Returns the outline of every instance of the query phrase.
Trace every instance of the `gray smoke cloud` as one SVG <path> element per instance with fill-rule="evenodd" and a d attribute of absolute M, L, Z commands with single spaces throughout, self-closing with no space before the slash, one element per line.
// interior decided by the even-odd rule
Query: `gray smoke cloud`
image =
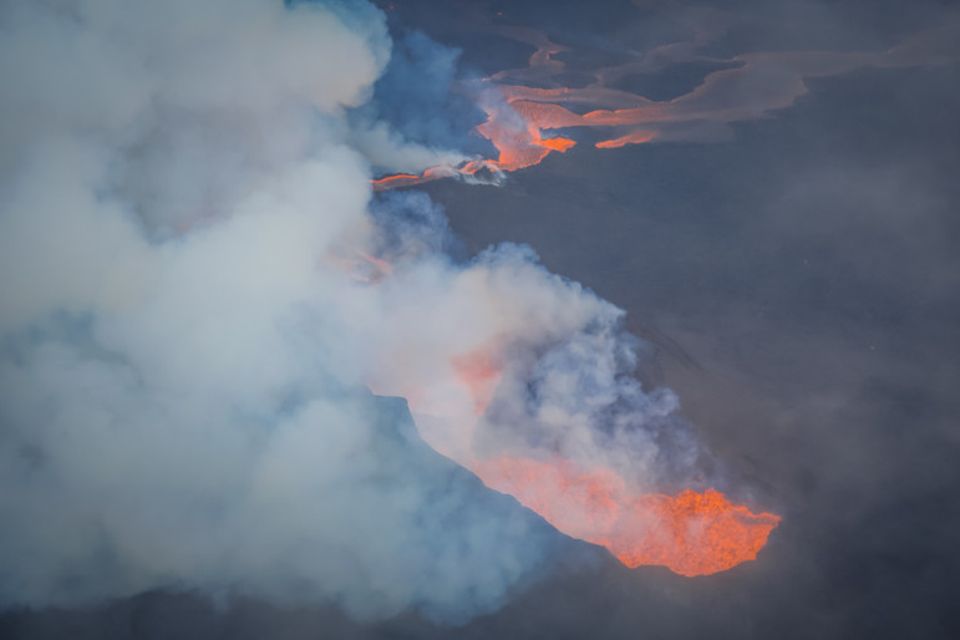
<path fill-rule="evenodd" d="M 381 123 L 360 132 L 351 129 L 347 111 L 364 103 L 389 57 L 389 36 L 376 10 L 247 0 L 144 2 L 72 0 L 57 2 L 7 2 L 0 10 L 0 73 L 5 89 L 0 108 L 0 517 L 0 606 L 77 605 L 159 588 L 250 595 L 282 604 L 333 601 L 359 616 L 383 617 L 413 607 L 451 619 L 493 609 L 541 569 L 556 534 L 422 443 L 466 465 L 484 452 L 551 453 L 584 464 L 615 468 L 640 488 L 694 467 L 700 450 L 673 416 L 677 399 L 667 391 L 649 394 L 633 379 L 637 345 L 621 330 L 623 312 L 576 284 L 546 272 L 527 248 L 505 245 L 462 264 L 448 256 L 449 240 L 442 214 L 421 196 L 392 197 L 371 209 L 371 165 L 424 168 L 446 154 L 407 141 Z M 469 373 L 476 358 L 493 363 L 481 390 Z M 419 437 L 403 405 L 370 394 L 406 397 Z"/>

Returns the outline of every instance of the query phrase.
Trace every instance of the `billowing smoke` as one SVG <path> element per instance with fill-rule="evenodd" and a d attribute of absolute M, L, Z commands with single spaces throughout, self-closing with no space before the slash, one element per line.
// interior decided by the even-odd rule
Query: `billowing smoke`
<path fill-rule="evenodd" d="M 365 103 L 388 60 L 389 40 L 379 14 L 363 4 L 350 8 L 249 0 L 170 1 L 68 0 L 6 3 L 0 9 L 0 71 L 5 89 L 0 111 L 0 288 L 3 298 L 0 329 L 0 605 L 73 605 L 160 588 L 253 595 L 283 604 L 334 600 L 358 615 L 385 616 L 412 606 L 448 619 L 490 610 L 541 569 L 558 537 L 549 527 L 425 445 L 467 466 L 501 455 L 559 456 L 586 469 L 601 464 L 642 489 L 693 472 L 700 450 L 673 416 L 677 400 L 668 392 L 647 393 L 632 376 L 638 345 L 621 331 L 622 312 L 577 285 L 545 271 L 527 248 L 503 245 L 464 263 L 450 256 L 451 238 L 441 212 L 422 195 L 391 195 L 371 205 L 371 166 L 388 158 L 419 170 L 435 162 L 437 153 L 378 123 L 382 136 L 362 146 L 348 112 Z M 370 394 L 405 397 L 417 422 L 415 430 L 403 403 Z"/>
<path fill-rule="evenodd" d="M 394 44 L 389 64 L 375 85 L 372 100 L 351 112 L 351 120 L 358 146 L 369 151 L 379 168 L 385 171 L 410 171 L 419 169 L 431 162 L 430 157 L 411 157 L 409 142 L 419 143 L 423 153 L 435 153 L 438 157 L 432 164 L 455 164 L 465 159 L 464 152 L 473 155 L 491 155 L 495 150 L 473 130 L 486 118 L 484 112 L 476 106 L 470 83 L 464 81 L 467 76 L 459 63 L 459 51 L 439 44 L 418 30 L 402 34 Z M 391 134 L 406 141 L 407 153 L 401 156 L 384 157 L 378 137 Z"/>

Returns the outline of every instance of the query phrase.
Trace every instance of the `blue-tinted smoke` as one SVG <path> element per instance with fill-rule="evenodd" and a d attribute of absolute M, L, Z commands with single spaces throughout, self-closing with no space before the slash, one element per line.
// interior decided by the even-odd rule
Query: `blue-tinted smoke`
<path fill-rule="evenodd" d="M 459 63 L 460 51 L 438 43 L 419 31 L 410 31 L 395 38 L 390 61 L 384 73 L 375 84 L 373 99 L 358 111 L 356 117 L 385 121 L 391 128 L 409 141 L 435 148 L 456 149 L 468 154 L 491 154 L 493 150 L 489 143 L 473 132 L 474 127 L 485 120 L 485 114 L 476 106 L 468 85 L 463 82 L 468 77 Z"/>

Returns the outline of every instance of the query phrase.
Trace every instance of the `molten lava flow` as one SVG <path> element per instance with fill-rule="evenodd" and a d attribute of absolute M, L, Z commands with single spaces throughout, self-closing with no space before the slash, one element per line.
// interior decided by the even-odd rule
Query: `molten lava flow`
<path fill-rule="evenodd" d="M 612 126 L 631 125 L 649 119 L 659 109 L 648 100 L 630 93 L 595 85 L 580 89 L 564 88 L 545 89 L 507 83 L 507 81 L 547 79 L 565 70 L 565 64 L 552 57 L 569 49 L 551 41 L 545 34 L 531 29 L 501 26 L 498 33 L 533 46 L 535 50 L 525 68 L 506 70 L 495 74 L 487 81 L 498 83 L 487 88 L 498 96 L 483 107 L 488 119 L 476 127 L 476 132 L 491 142 L 498 152 L 497 160 L 477 160 L 458 167 L 432 167 L 419 174 L 393 174 L 373 180 L 374 190 L 380 190 L 415 185 L 454 175 L 473 175 L 483 166 L 492 170 L 511 172 L 538 164 L 551 153 L 567 151 L 577 143 L 572 139 L 560 136 L 544 137 L 544 131 L 570 127 Z M 621 108 L 617 111 L 597 111 L 582 115 L 573 112 L 557 103 L 573 103 Z M 602 149 L 650 140 L 629 135 L 596 145 Z"/>
<path fill-rule="evenodd" d="M 614 470 L 598 466 L 586 472 L 564 458 L 540 459 L 507 455 L 485 458 L 469 455 L 457 461 L 470 469 L 490 488 L 511 495 L 567 535 L 605 547 L 626 566 L 662 565 L 683 576 L 706 575 L 723 571 L 755 558 L 780 520 L 779 516 L 769 513 L 754 514 L 747 507 L 731 503 L 721 492 L 711 489 L 701 493 L 687 489 L 675 496 L 639 492 Z M 475 415 L 481 416 L 486 412 L 501 377 L 495 348 L 481 348 L 452 359 L 453 376 L 469 391 Z M 472 427 L 463 432 L 469 439 L 476 429 Z"/>
<path fill-rule="evenodd" d="M 429 167 L 420 174 L 403 173 L 393 174 L 372 180 L 372 186 L 375 191 L 380 191 L 398 187 L 410 186 L 424 183 L 464 173 L 472 173 L 476 170 L 469 171 L 465 171 L 461 168 L 446 166 L 436 166 L 434 167 Z M 476 163 L 468 163 L 468 165 L 472 165 Z"/>
<path fill-rule="evenodd" d="M 509 494 L 566 534 L 605 547 L 626 566 L 661 565 L 683 576 L 707 575 L 723 571 L 755 558 L 780 520 L 779 516 L 768 513 L 753 514 L 747 507 L 733 504 L 719 491 L 709 489 L 702 493 L 687 489 L 675 496 L 637 493 L 631 490 L 620 476 L 608 468 L 584 472 L 565 460 L 546 461 L 506 456 L 478 462 L 472 469 L 490 488 Z"/>
<path fill-rule="evenodd" d="M 591 473 L 578 473 L 572 463 L 559 459 L 545 461 L 509 456 L 500 456 L 475 463 L 472 469 L 488 487 L 513 496 L 524 505 L 538 513 L 559 530 L 573 537 L 598 543 L 598 532 L 610 532 L 619 520 L 626 488 L 621 478 L 610 470 L 602 470 Z"/>
<path fill-rule="evenodd" d="M 780 523 L 780 516 L 764 512 L 755 515 L 745 506 L 732 504 L 720 491 L 709 489 L 701 494 L 687 488 L 676 496 L 657 494 L 640 495 L 631 504 L 627 524 L 638 518 L 646 522 L 652 519 L 653 525 L 648 527 L 644 535 L 637 536 L 637 526 L 615 527 L 610 538 L 602 543 L 628 567 L 650 564 L 666 566 L 676 573 L 686 576 L 705 575 L 727 570 L 743 562 L 754 559 L 766 543 L 770 532 Z"/>
<path fill-rule="evenodd" d="M 608 149 L 621 147 L 630 144 L 640 144 L 648 142 L 654 139 L 656 135 L 654 131 L 641 130 L 632 132 L 623 136 L 598 142 L 595 146 L 601 149 Z"/>
<path fill-rule="evenodd" d="M 597 461 L 587 467 L 560 457 L 545 457 L 541 451 L 530 449 L 521 454 L 485 453 L 478 448 L 488 426 L 485 419 L 503 377 L 503 355 L 508 344 L 498 337 L 432 368 L 436 377 L 425 378 L 372 375 L 369 384 L 376 394 L 405 396 L 422 439 L 436 451 L 472 471 L 490 488 L 512 496 L 565 534 L 606 548 L 626 566 L 662 565 L 683 576 L 706 575 L 726 570 L 755 558 L 781 517 L 770 513 L 753 513 L 747 507 L 731 503 L 721 492 L 711 489 L 700 493 L 687 489 L 674 496 L 643 491 L 613 468 Z M 405 362 L 412 354 L 403 350 L 388 359 L 392 362 Z"/>
<path fill-rule="evenodd" d="M 625 132 L 595 144 L 598 149 L 611 149 L 658 140 L 710 139 L 710 132 L 729 123 L 759 118 L 789 106 L 808 91 L 805 79 L 843 74 L 863 66 L 899 68 L 915 65 L 918 59 L 910 53 L 916 42 L 911 40 L 884 52 L 759 52 L 742 54 L 722 61 L 702 54 L 698 51 L 721 32 L 711 28 L 695 31 L 693 41 L 668 43 L 641 54 L 628 62 L 576 74 L 590 79 L 583 87 L 562 86 L 568 73 L 565 62 L 555 57 L 571 49 L 550 40 L 546 33 L 523 27 L 485 24 L 485 29 L 535 48 L 525 67 L 500 71 L 489 77 L 479 94 L 484 95 L 486 121 L 475 129 L 497 149 L 498 159 L 476 161 L 459 168 L 434 167 L 419 175 L 401 174 L 374 180 L 375 189 L 407 186 L 454 175 L 474 175 L 479 163 L 497 171 L 514 171 L 538 164 L 551 153 L 568 151 L 576 142 L 567 137 L 550 137 L 547 132 L 573 128 L 613 128 Z M 709 72 L 695 88 L 671 99 L 659 101 L 619 88 L 630 75 L 657 73 L 672 65 L 693 62 L 725 63 L 719 69 Z M 572 111 L 569 105 L 578 105 L 581 109 Z"/>
<path fill-rule="evenodd" d="M 564 152 L 576 145 L 574 140 L 563 137 L 543 138 L 541 127 L 532 119 L 525 117 L 514 109 L 506 111 L 502 108 L 487 110 L 488 120 L 477 127 L 477 132 L 492 143 L 499 153 L 495 165 L 502 171 L 516 171 L 539 163 L 552 152 Z M 521 123 L 517 123 L 518 116 L 522 118 Z"/>
<path fill-rule="evenodd" d="M 454 357 L 451 362 L 456 377 L 466 386 L 473 401 L 473 411 L 478 416 L 482 416 L 488 407 L 500 377 L 500 370 L 489 350 L 478 350 L 461 356 Z"/>
<path fill-rule="evenodd" d="M 425 181 L 422 174 L 414 174 L 400 173 L 390 175 L 375 179 L 372 182 L 374 190 L 379 191 L 402 186 L 408 186 L 420 183 Z"/>
<path fill-rule="evenodd" d="M 377 191 L 400 187 L 412 186 L 451 176 L 473 176 L 485 169 L 493 173 L 519 170 L 539 163 L 552 152 L 565 152 L 577 144 L 574 140 L 562 136 L 544 137 L 536 119 L 526 118 L 512 110 L 502 106 L 487 109 L 487 120 L 476 128 L 477 133 L 491 142 L 498 152 L 497 160 L 473 160 L 456 167 L 444 166 L 429 167 L 420 174 L 398 173 L 372 180 L 373 189 Z M 548 108 L 548 105 L 532 105 L 535 107 Z"/>

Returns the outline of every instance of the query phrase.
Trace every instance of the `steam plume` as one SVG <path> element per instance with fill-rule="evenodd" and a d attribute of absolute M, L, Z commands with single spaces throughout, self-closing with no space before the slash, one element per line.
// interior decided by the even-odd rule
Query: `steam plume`
<path fill-rule="evenodd" d="M 388 61 L 389 41 L 380 15 L 366 5 L 291 4 L 246 0 L 146 2 L 74 0 L 54 3 L 7 2 L 0 11 L 0 74 L 7 89 L 0 116 L 0 287 L 3 293 L 0 363 L 0 605 L 71 605 L 160 587 L 246 593 L 284 603 L 333 599 L 359 615 L 384 616 L 414 606 L 453 619 L 490 609 L 537 571 L 554 535 L 507 499 L 483 492 L 478 482 L 421 446 L 402 407 L 367 392 L 406 397 L 421 435 L 435 449 L 469 468 L 498 455 L 560 456 L 583 468 L 611 468 L 635 491 L 692 475 L 702 452 L 675 415 L 676 399 L 669 391 L 646 392 L 632 376 L 638 344 L 621 330 L 622 312 L 578 285 L 546 272 L 525 247 L 499 246 L 464 264 L 450 258 L 444 220 L 428 200 L 409 195 L 381 201 L 370 214 L 372 164 L 422 170 L 444 152 L 418 145 L 380 121 L 351 119 Z"/>

